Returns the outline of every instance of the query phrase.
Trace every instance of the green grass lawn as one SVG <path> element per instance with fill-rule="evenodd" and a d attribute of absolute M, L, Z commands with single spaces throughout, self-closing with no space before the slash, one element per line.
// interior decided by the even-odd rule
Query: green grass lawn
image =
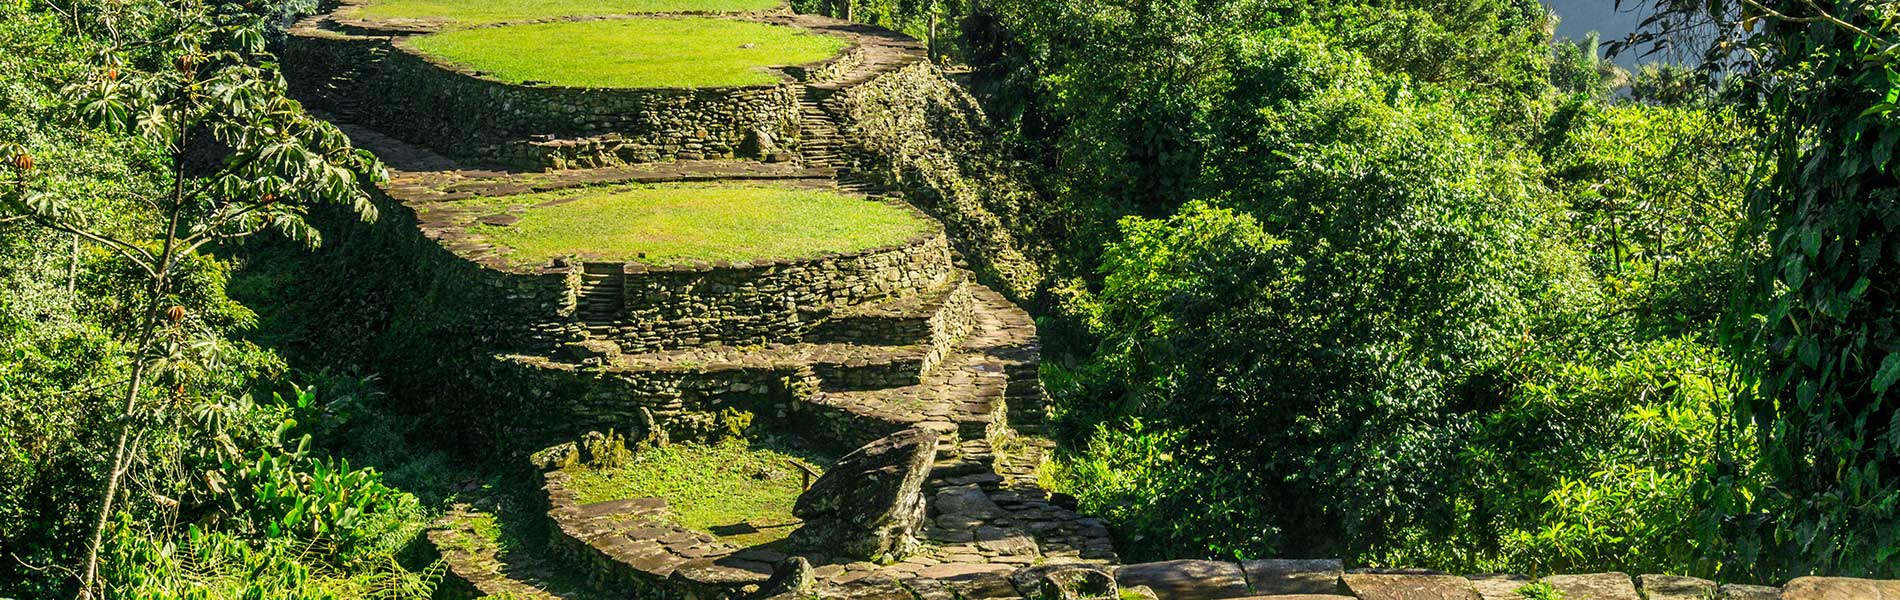
<path fill-rule="evenodd" d="M 663 18 L 656 17 L 548 23 L 457 30 L 417 37 L 413 42 L 417 50 L 488 73 L 491 77 L 514 83 L 534 81 L 553 85 L 598 88 L 692 88 L 773 84 L 781 78 L 761 67 L 798 65 L 830 59 L 848 45 L 845 40 L 789 27 L 746 21 L 699 17 Z"/>
<path fill-rule="evenodd" d="M 507 259 L 519 265 L 544 264 L 555 257 L 572 256 L 601 261 L 634 262 L 652 265 L 684 264 L 696 260 L 803 259 L 831 252 L 846 252 L 901 243 L 928 229 L 929 223 L 912 212 L 887 204 L 828 191 L 780 188 L 757 185 L 698 183 L 620 186 L 466 201 L 491 205 L 498 211 L 511 206 L 529 206 L 520 221 L 508 226 L 475 225 L 471 232 L 512 250 Z"/>
<path fill-rule="evenodd" d="M 754 546 L 783 539 L 801 522 L 791 515 L 791 509 L 803 489 L 803 472 L 789 463 L 796 460 L 820 470 L 828 462 L 823 458 L 796 456 L 776 449 L 750 446 L 747 441 L 734 439 L 714 445 L 678 444 L 642 451 L 632 463 L 617 469 L 601 470 L 585 466 L 571 467 L 572 484 L 584 503 L 639 497 L 663 497 L 681 526 L 714 534 L 738 546 Z"/>
<path fill-rule="evenodd" d="M 779 0 L 374 0 L 359 11 L 358 16 L 372 20 L 393 19 L 441 19 L 469 25 L 581 15 L 609 15 L 658 12 L 715 12 L 728 13 L 766 10 L 779 6 Z"/>

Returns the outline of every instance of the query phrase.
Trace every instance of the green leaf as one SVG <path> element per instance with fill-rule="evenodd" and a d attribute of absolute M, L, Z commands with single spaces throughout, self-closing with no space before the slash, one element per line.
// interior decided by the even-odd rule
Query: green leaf
<path fill-rule="evenodd" d="M 1883 359 L 1882 364 L 1875 376 L 1872 383 L 1872 391 L 1878 394 L 1883 393 L 1897 381 L 1900 381 L 1900 352 L 1891 352 Z"/>
<path fill-rule="evenodd" d="M 1820 357 L 1821 352 L 1819 343 L 1812 337 L 1802 339 L 1798 348 L 1798 359 L 1801 364 L 1811 369 L 1819 367 Z"/>

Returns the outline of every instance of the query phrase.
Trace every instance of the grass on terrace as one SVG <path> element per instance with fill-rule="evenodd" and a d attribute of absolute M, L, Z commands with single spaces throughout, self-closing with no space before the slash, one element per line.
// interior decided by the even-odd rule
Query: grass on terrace
<path fill-rule="evenodd" d="M 525 265 L 545 264 L 555 257 L 576 256 L 591 260 L 640 263 L 652 265 L 683 264 L 696 260 L 804 259 L 832 252 L 854 251 L 902 243 L 927 230 L 930 223 L 914 213 L 892 205 L 830 191 L 737 184 L 681 183 L 607 187 L 465 201 L 496 210 L 526 206 L 520 221 L 507 226 L 475 225 L 470 232 L 511 250 L 508 261 Z"/>
<path fill-rule="evenodd" d="M 734 438 L 715 445 L 677 444 L 644 450 L 629 464 L 617 469 L 603 470 L 585 466 L 570 467 L 571 481 L 583 504 L 636 497 L 663 497 L 681 526 L 713 534 L 738 546 L 754 546 L 783 539 L 802 522 L 791 515 L 792 506 L 803 490 L 803 471 L 789 463 L 796 460 L 819 471 L 827 463 L 826 459 L 800 456 Z"/>
<path fill-rule="evenodd" d="M 781 76 L 762 68 L 812 63 L 834 57 L 849 44 L 844 40 L 795 28 L 748 21 L 696 17 L 678 18 L 655 17 L 546 23 L 456 30 L 419 37 L 412 42 L 418 50 L 486 73 L 491 77 L 512 83 L 535 82 L 561 86 L 599 88 L 694 88 L 774 84 Z"/>
<path fill-rule="evenodd" d="M 373 20 L 410 19 L 440 19 L 471 25 L 583 15 L 610 15 L 661 12 L 707 12 L 730 13 L 766 10 L 779 6 L 779 0 L 374 0 L 359 10 L 358 16 Z"/>

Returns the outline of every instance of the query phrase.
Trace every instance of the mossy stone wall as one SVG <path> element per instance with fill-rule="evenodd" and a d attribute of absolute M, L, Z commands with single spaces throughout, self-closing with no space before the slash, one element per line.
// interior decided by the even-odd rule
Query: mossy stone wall
<path fill-rule="evenodd" d="M 695 89 L 595 89 L 511 84 L 487 78 L 465 68 L 425 56 L 398 38 L 357 36 L 300 27 L 284 51 L 285 70 L 295 86 L 326 90 L 334 110 L 349 110 L 353 119 L 393 136 L 449 156 L 523 169 L 577 168 L 655 161 L 733 158 L 784 159 L 796 145 L 800 118 L 796 88 L 793 84 Z"/>
<path fill-rule="evenodd" d="M 721 344 L 739 345 L 803 338 L 835 309 L 895 294 L 915 293 L 944 284 L 952 270 L 948 240 L 940 229 L 899 245 L 834 255 L 811 260 L 709 264 L 681 267 L 655 267 L 625 264 L 625 317 L 610 338 L 630 353 Z"/>

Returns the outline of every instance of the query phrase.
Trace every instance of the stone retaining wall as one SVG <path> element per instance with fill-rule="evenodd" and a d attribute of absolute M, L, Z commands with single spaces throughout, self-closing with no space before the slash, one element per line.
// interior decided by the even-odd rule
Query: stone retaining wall
<path fill-rule="evenodd" d="M 948 242 L 940 228 L 902 244 L 805 260 L 754 264 L 744 262 L 671 267 L 625 264 L 625 319 L 610 337 L 629 353 L 720 344 L 745 345 L 768 341 L 801 339 L 836 309 L 891 295 L 917 293 L 946 283 L 952 271 Z"/>
<path fill-rule="evenodd" d="M 684 365 L 662 370 L 619 370 L 584 367 L 533 356 L 498 356 L 493 369 L 482 378 L 486 386 L 508 396 L 501 407 L 491 407 L 490 421 L 505 429 L 505 435 L 524 448 L 536 448 L 573 439 L 588 431 L 634 431 L 641 420 L 641 409 L 651 412 L 662 428 L 673 429 L 694 416 L 730 408 L 754 413 L 757 425 L 771 431 L 793 431 L 829 452 L 842 453 L 915 424 L 875 419 L 817 401 L 823 394 L 818 370 L 806 365 Z"/>
<path fill-rule="evenodd" d="M 449 339 L 459 344 L 504 351 L 529 351 L 555 348 L 584 334 L 580 325 L 574 321 L 577 289 L 581 272 L 579 266 L 549 266 L 527 270 L 504 270 L 465 259 L 452 246 L 416 233 L 428 229 L 412 208 L 372 189 L 371 196 L 381 215 L 374 227 L 395 246 L 423 280 L 415 283 L 425 296 L 427 313 L 413 314 L 403 342 L 438 345 Z"/>
<path fill-rule="evenodd" d="M 796 145 L 800 119 L 796 88 L 792 83 L 763 86 L 686 89 L 597 89 L 519 85 L 486 78 L 464 67 L 428 57 L 413 49 L 405 38 L 348 35 L 310 25 L 296 28 L 284 54 L 285 71 L 295 87 L 329 88 L 331 109 L 351 111 L 354 120 L 446 155 L 522 169 L 578 168 L 637 162 L 727 158 L 785 159 Z"/>
<path fill-rule="evenodd" d="M 641 498 L 582 505 L 577 492 L 568 487 L 569 475 L 561 470 L 544 473 L 545 489 L 551 508 L 547 514 L 555 525 L 550 548 L 567 564 L 578 565 L 594 589 L 615 590 L 628 598 L 718 600 L 737 597 L 740 585 L 721 590 L 717 578 L 695 577 L 715 566 L 709 556 L 723 557 L 734 550 L 705 533 L 688 530 L 671 524 L 667 504 L 658 498 Z M 766 576 L 747 572 L 762 581 Z"/>

